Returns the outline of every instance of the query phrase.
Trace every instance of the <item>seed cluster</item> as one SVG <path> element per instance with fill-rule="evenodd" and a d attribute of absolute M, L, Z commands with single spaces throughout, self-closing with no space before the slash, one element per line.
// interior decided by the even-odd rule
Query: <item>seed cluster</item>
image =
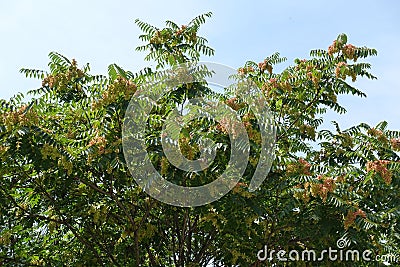
<path fill-rule="evenodd" d="M 363 218 L 366 218 L 366 213 L 360 209 L 356 210 L 358 211 L 350 211 L 349 209 L 348 213 L 345 218 L 344 222 L 344 226 L 346 230 L 351 226 L 354 225 L 355 219 L 356 221 L 357 216 L 359 216 Z"/>
<path fill-rule="evenodd" d="M 394 150 L 396 151 L 400 151 L 400 138 L 392 138 L 390 141 L 391 145 L 393 149 Z"/>
<path fill-rule="evenodd" d="M 35 111 L 31 109 L 28 111 L 26 111 L 27 105 L 22 105 L 19 109 L 12 111 L 5 112 L 1 114 L 0 115 L 0 123 L 4 125 L 7 129 L 11 129 L 17 125 L 22 126 L 37 125 L 39 120 L 38 116 Z"/>
<path fill-rule="evenodd" d="M 389 169 L 388 171 L 387 165 L 391 162 L 387 160 L 378 160 L 376 161 L 371 161 L 367 163 L 366 168 L 367 172 L 373 171 L 373 172 L 377 173 L 382 177 L 386 184 L 390 184 L 392 180 L 392 173 Z"/>
<path fill-rule="evenodd" d="M 262 62 L 258 63 L 258 66 L 261 72 L 265 72 L 265 70 L 267 70 L 269 74 L 273 74 L 272 73 L 273 68 L 271 64 L 270 65 L 266 59 Z"/>
<path fill-rule="evenodd" d="M 287 174 L 290 175 L 307 175 L 307 176 L 311 175 L 311 171 L 310 170 L 311 166 L 312 165 L 302 158 L 300 158 L 297 162 L 293 162 L 288 164 L 286 170 Z"/>
<path fill-rule="evenodd" d="M 174 32 L 170 30 L 167 29 L 156 31 L 153 35 L 150 40 L 150 44 L 158 45 L 166 43 L 172 42 L 177 38 L 182 38 L 186 41 L 190 43 L 195 44 L 197 40 L 197 36 L 196 31 L 194 31 L 189 28 L 185 25 L 182 25 L 181 27 Z"/>
<path fill-rule="evenodd" d="M 242 75 L 242 76 L 255 71 L 253 67 L 250 66 L 248 67 L 239 68 L 238 71 L 239 74 Z"/>
<path fill-rule="evenodd" d="M 73 90 L 79 91 L 83 90 L 80 85 L 77 81 L 85 76 L 84 70 L 79 69 L 77 65 L 77 60 L 73 59 L 69 68 L 64 72 L 60 72 L 54 75 L 49 75 L 43 79 L 42 83 L 42 87 L 46 87 L 53 88 L 60 92 L 65 92 Z"/>
<path fill-rule="evenodd" d="M 283 91 L 285 93 L 290 93 L 292 92 L 292 88 L 291 84 L 287 81 L 279 81 L 275 78 L 271 78 L 268 80 L 263 84 L 261 89 L 265 96 L 269 97 L 267 98 L 272 98 L 276 96 L 275 94 L 277 89 L 279 89 Z"/>
<path fill-rule="evenodd" d="M 332 44 L 328 47 L 328 54 L 331 56 L 341 51 L 342 53 L 345 57 L 347 59 L 353 60 L 355 63 L 357 60 L 357 47 L 351 44 L 344 44 L 335 40 L 334 40 Z"/>
<path fill-rule="evenodd" d="M 318 182 L 308 182 L 304 183 L 304 185 L 301 184 L 295 187 L 304 190 L 296 191 L 293 196 L 297 199 L 301 200 L 306 203 L 310 201 L 310 196 L 316 197 L 320 197 L 324 203 L 325 202 L 326 202 L 328 194 L 328 193 L 332 193 L 336 188 L 336 182 L 338 181 L 330 177 L 326 177 L 325 175 L 320 175 L 316 178 L 318 178 Z"/>
<path fill-rule="evenodd" d="M 137 89 L 137 85 L 132 82 L 126 79 L 121 76 L 118 76 L 112 83 L 108 85 L 106 90 L 102 93 L 102 97 L 96 102 L 92 103 L 92 108 L 97 108 L 102 106 L 106 106 L 110 104 L 118 102 L 117 100 L 121 98 L 125 100 L 129 100 L 133 96 Z"/>
<path fill-rule="evenodd" d="M 367 131 L 367 133 L 371 136 L 372 136 L 376 137 L 378 141 L 385 143 L 389 142 L 388 141 L 388 140 L 384 133 L 380 130 L 373 128 L 372 128 Z"/>
<path fill-rule="evenodd" d="M 103 136 L 96 135 L 96 136 L 92 138 L 89 142 L 89 147 L 94 146 L 96 146 L 98 149 L 98 153 L 100 154 L 104 154 L 107 141 L 105 137 Z"/>
<path fill-rule="evenodd" d="M 313 197 L 317 197 L 318 196 L 325 202 L 327 198 L 328 193 L 332 192 L 335 190 L 336 186 L 335 181 L 333 178 L 320 175 L 319 177 L 318 175 L 318 180 L 322 181 L 322 183 L 310 183 L 310 192 Z"/>

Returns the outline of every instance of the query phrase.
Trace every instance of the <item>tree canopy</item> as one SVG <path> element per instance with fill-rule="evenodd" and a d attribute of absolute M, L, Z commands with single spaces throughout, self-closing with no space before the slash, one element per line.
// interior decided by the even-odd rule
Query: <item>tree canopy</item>
<path fill-rule="evenodd" d="M 130 101 L 151 77 L 177 64 L 199 61 L 202 55 L 211 56 L 215 53 L 205 38 L 198 35 L 200 27 L 212 13 L 206 13 L 181 26 L 167 20 L 164 28 L 158 28 L 140 20 L 135 21 L 143 33 L 139 38 L 145 43 L 136 50 L 146 53 L 145 60 L 155 62 L 157 66 L 134 73 L 113 64 L 109 66 L 107 75 L 91 74 L 89 64 L 80 66 L 76 61 L 55 52 L 49 54 L 48 70 L 21 69 L 26 76 L 42 80 L 40 88 L 29 91 L 29 101 L 21 93 L 8 100 L 0 100 L 0 263 L 9 266 L 260 266 L 267 264 L 257 259 L 257 252 L 265 246 L 272 249 L 294 250 L 313 249 L 317 251 L 336 246 L 337 239 L 348 240 L 351 249 L 371 250 L 373 255 L 400 254 L 399 210 L 400 206 L 400 132 L 391 130 L 384 121 L 373 127 L 364 123 L 342 130 L 337 122 L 333 122 L 335 130 L 321 129 L 325 114 L 329 109 L 342 114 L 347 111 L 338 101 L 338 96 L 348 94 L 365 98 L 365 93 L 351 84 L 359 78 L 377 79 L 369 70 L 371 66 L 365 59 L 378 54 L 375 49 L 350 44 L 343 33 L 325 49 L 311 50 L 309 59 L 299 59 L 279 73 L 274 71 L 275 65 L 287 60 L 275 52 L 259 63 L 248 60 L 233 77 L 238 80 L 245 78 L 255 83 L 266 99 L 276 130 L 274 145 L 275 156 L 270 172 L 256 191 L 249 190 L 250 182 L 256 170 L 262 148 L 257 116 L 237 94 L 237 88 L 228 88 L 222 93 L 215 92 L 205 83 L 183 84 L 160 99 L 148 118 L 145 141 L 151 162 L 164 178 L 178 185 L 194 186 L 208 183 L 223 172 L 229 160 L 230 139 L 227 125 L 211 120 L 193 120 L 189 126 L 179 130 L 179 146 L 186 159 L 197 159 L 201 153 L 197 144 L 201 137 L 211 138 L 218 148 L 213 162 L 209 168 L 200 172 L 184 171 L 172 165 L 165 156 L 160 137 L 164 123 L 175 108 L 181 107 L 191 98 L 204 97 L 225 103 L 239 115 L 249 137 L 250 157 L 244 174 L 233 190 L 215 202 L 196 207 L 176 207 L 161 202 L 149 196 L 135 181 L 128 169 L 122 146 L 122 131 L 126 110 Z M 370 266 L 368 262 L 330 261 L 326 258 L 317 264 L 325 266 Z M 315 263 L 305 261 L 288 262 L 287 266 L 310 266 Z M 281 264 L 276 258 L 269 261 Z"/>

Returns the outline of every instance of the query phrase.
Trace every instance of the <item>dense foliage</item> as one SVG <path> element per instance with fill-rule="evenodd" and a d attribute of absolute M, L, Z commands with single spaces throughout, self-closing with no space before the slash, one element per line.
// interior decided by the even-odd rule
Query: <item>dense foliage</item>
<path fill-rule="evenodd" d="M 148 196 L 135 182 L 128 171 L 122 150 L 121 130 L 126 109 L 130 99 L 146 80 L 161 69 L 175 64 L 198 60 L 202 54 L 211 56 L 214 52 L 205 38 L 198 36 L 199 28 L 212 13 L 207 13 L 180 27 L 169 20 L 161 30 L 142 21 L 135 21 L 143 32 L 140 39 L 146 43 L 137 50 L 147 52 L 146 59 L 158 63 L 155 69 L 147 68 L 135 74 L 116 65 L 109 65 L 107 76 L 90 74 L 89 65 L 79 66 L 76 62 L 56 53 L 50 53 L 49 71 L 21 69 L 26 76 L 42 79 L 41 88 L 29 92 L 30 98 L 27 102 L 21 93 L 9 100 L 0 100 L 0 263 L 11 266 L 35 265 L 40 266 L 208 266 L 260 266 L 266 263 L 257 260 L 257 252 L 266 245 L 272 249 L 313 249 L 317 251 L 336 246 L 336 241 L 344 237 L 351 242 L 351 248 L 361 250 L 370 249 L 377 255 L 400 252 L 399 210 L 400 206 L 400 157 L 400 132 L 389 130 L 385 121 L 373 127 L 363 123 L 345 130 L 335 123 L 336 132 L 320 128 L 327 108 L 343 114 L 345 110 L 337 100 L 339 95 L 348 94 L 364 97 L 364 93 L 350 84 L 360 77 L 376 79 L 368 70 L 371 64 L 360 61 L 377 54 L 376 50 L 348 44 L 346 35 L 342 34 L 326 49 L 311 50 L 309 59 L 296 59 L 294 63 L 279 73 L 274 73 L 274 65 L 285 60 L 275 53 L 259 63 L 248 61 L 238 70 L 237 78 L 245 77 L 254 81 L 266 97 L 277 127 L 276 156 L 271 172 L 258 190 L 249 193 L 248 187 L 260 152 L 260 138 L 255 116 L 230 88 L 225 94 L 217 94 L 202 84 L 184 85 L 162 99 L 150 117 L 147 142 L 152 161 L 164 177 L 178 184 L 193 185 L 210 181 L 223 170 L 229 159 L 225 151 L 229 149 L 229 138 L 223 125 L 210 121 L 195 120 L 192 126 L 181 130 L 181 150 L 188 159 L 195 159 L 199 153 L 194 136 L 205 135 L 221 145 L 211 169 L 194 175 L 171 166 L 163 155 L 159 137 L 163 122 L 174 107 L 180 106 L 189 98 L 205 96 L 225 102 L 240 115 L 250 138 L 251 158 L 241 182 L 228 194 L 218 201 L 197 208 L 182 208 L 166 205 Z M 325 258 L 324 266 L 370 266 L 364 262 L 331 262 Z M 293 266 L 314 265 L 310 262 L 294 262 Z"/>

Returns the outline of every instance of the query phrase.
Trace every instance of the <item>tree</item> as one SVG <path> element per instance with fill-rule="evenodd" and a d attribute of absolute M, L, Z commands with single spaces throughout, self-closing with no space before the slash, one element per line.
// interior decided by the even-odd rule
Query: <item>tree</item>
<path fill-rule="evenodd" d="M 201 53 L 210 57 L 215 52 L 198 33 L 199 28 L 212 13 L 206 13 L 181 26 L 167 20 L 165 28 L 160 29 L 138 20 L 137 24 L 144 33 L 139 38 L 146 43 L 136 50 L 147 52 L 146 60 L 154 60 L 157 64 L 155 69 L 147 68 L 137 73 L 129 72 L 114 64 L 109 66 L 107 76 L 90 74 L 89 64 L 79 67 L 77 62 L 55 52 L 50 53 L 49 71 L 21 69 L 26 76 L 42 79 L 41 88 L 29 91 L 32 100 L 24 101 L 21 93 L 9 100 L 1 100 L 0 147 L 0 260 L 4 265 L 151 266 L 258 266 L 279 261 L 262 262 L 257 257 L 257 252 L 267 246 L 272 249 L 294 250 L 313 249 L 319 252 L 330 246 L 335 248 L 338 239 L 349 241 L 352 249 L 373 250 L 373 256 L 399 252 L 399 210 L 400 132 L 388 130 L 386 121 L 372 127 L 363 123 L 344 130 L 334 121 L 335 131 L 320 129 L 327 108 L 343 114 L 346 110 L 337 101 L 338 95 L 349 94 L 365 97 L 365 93 L 349 84 L 348 77 L 354 81 L 359 77 L 375 78 L 368 70 L 372 66 L 359 60 L 376 55 L 377 50 L 348 44 L 346 34 L 341 34 L 327 50 L 312 50 L 309 59 L 298 60 L 280 73 L 273 72 L 274 65 L 285 60 L 277 52 L 259 63 L 248 61 L 238 71 L 236 79 L 248 78 L 258 86 L 267 100 L 276 126 L 275 158 L 270 173 L 257 191 L 249 192 L 248 187 L 261 153 L 260 131 L 255 115 L 241 99 L 235 96 L 235 88 L 228 88 L 224 94 L 215 93 L 203 83 L 183 84 L 172 93 L 165 95 L 151 112 L 145 141 L 153 164 L 165 178 L 177 184 L 191 186 L 207 183 L 223 172 L 229 158 L 225 152 L 231 147 L 226 127 L 211 120 L 194 120 L 190 126 L 180 130 L 180 146 L 183 154 L 190 159 L 198 158 L 200 152 L 196 144 L 200 136 L 211 138 L 220 145 L 211 168 L 195 175 L 172 166 L 165 157 L 159 137 L 165 120 L 175 107 L 180 107 L 190 98 L 201 96 L 223 101 L 239 114 L 250 139 L 250 159 L 244 175 L 231 192 L 215 202 L 199 207 L 178 207 L 167 205 L 148 196 L 136 183 L 130 174 L 124 157 L 121 136 L 125 112 L 132 97 L 150 79 L 168 67 L 183 63 L 199 61 Z M 325 257 L 324 266 L 368 266 L 369 262 L 331 261 Z M 285 263 L 290 266 L 313 264 L 301 261 Z"/>

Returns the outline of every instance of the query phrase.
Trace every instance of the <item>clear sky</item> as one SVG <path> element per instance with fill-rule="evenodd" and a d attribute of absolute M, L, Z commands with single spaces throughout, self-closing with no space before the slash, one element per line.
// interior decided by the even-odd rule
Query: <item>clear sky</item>
<path fill-rule="evenodd" d="M 277 51 L 289 59 L 286 64 L 292 64 L 295 58 L 307 58 L 311 49 L 328 47 L 338 34 L 343 32 L 347 34 L 351 43 L 357 46 L 366 46 L 378 49 L 378 56 L 368 60 L 372 65 L 372 71 L 379 79 L 373 81 L 365 79 L 356 82 L 356 86 L 368 94 L 368 98 L 347 97 L 342 98 L 349 112 L 341 116 L 330 114 L 328 118 L 338 120 L 345 128 L 363 121 L 375 125 L 378 121 L 387 120 L 390 128 L 400 130 L 400 29 L 400 1 L 349 1 L 338 0 L 332 1 L 211 1 L 144 1 L 62 0 L 58 1 L 40 0 L 23 0 L 5 1 L 0 2 L 0 98 L 8 98 L 18 92 L 25 92 L 40 86 L 40 81 L 26 78 L 18 72 L 21 67 L 43 69 L 47 67 L 49 52 L 56 51 L 69 57 L 77 59 L 79 64 L 90 63 L 93 73 L 105 74 L 109 64 L 116 63 L 126 69 L 135 71 L 150 64 L 143 61 L 144 54 L 134 51 L 141 43 L 137 36 L 141 33 L 133 21 L 138 18 L 162 28 L 164 20 L 172 20 L 180 24 L 185 24 L 199 14 L 212 10 L 213 14 L 201 31 L 201 35 L 206 37 L 217 53 L 209 60 L 237 68 L 248 60 L 261 61 L 267 56 Z"/>

